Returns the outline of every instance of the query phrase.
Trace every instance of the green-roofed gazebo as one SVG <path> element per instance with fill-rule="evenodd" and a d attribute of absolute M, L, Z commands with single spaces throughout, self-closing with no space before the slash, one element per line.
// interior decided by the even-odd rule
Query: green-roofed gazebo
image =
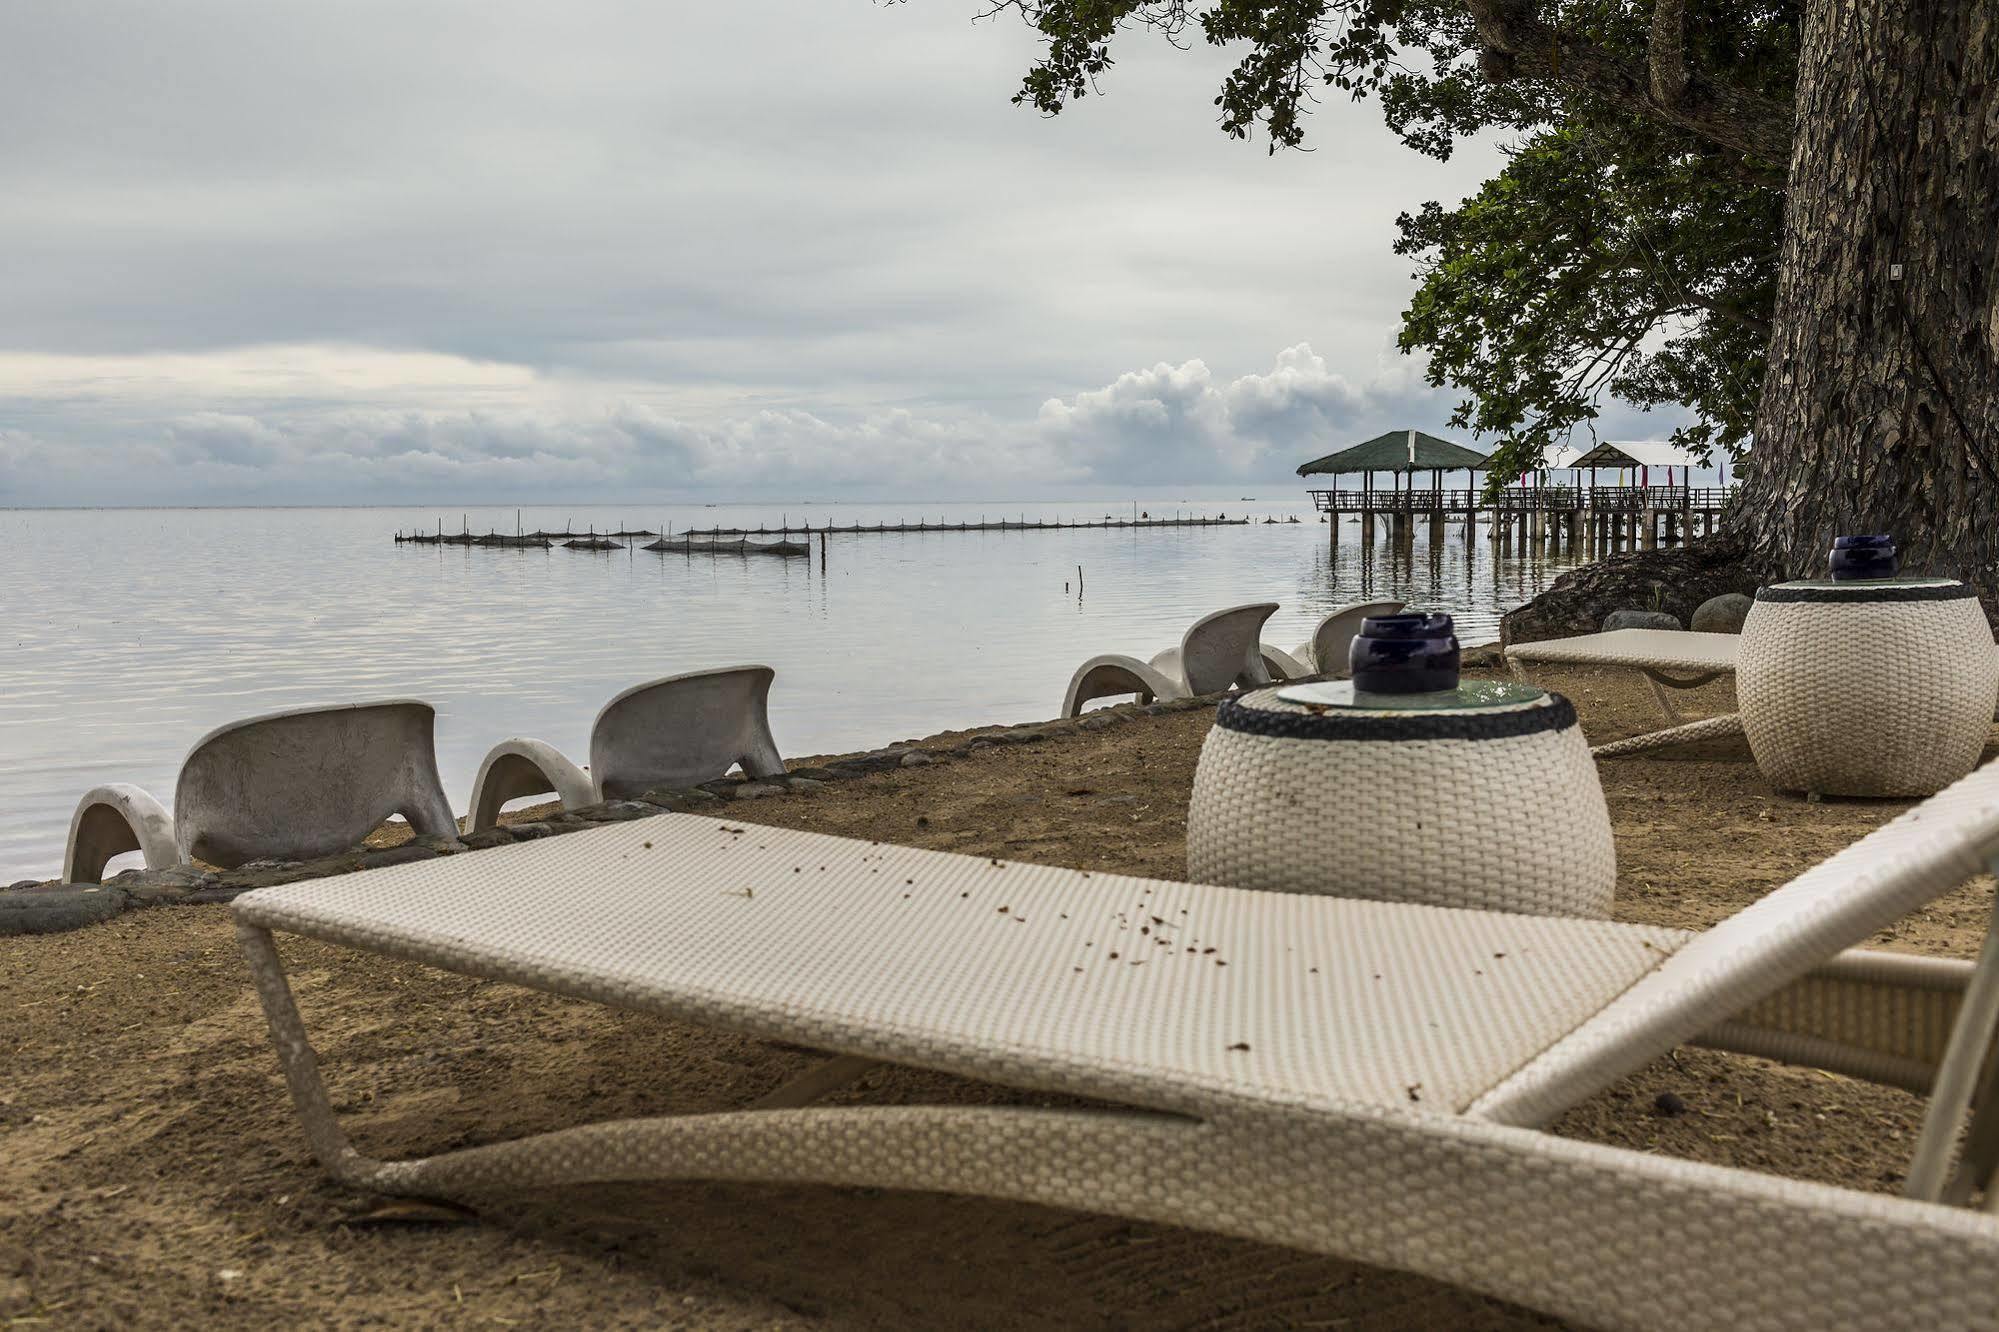
<path fill-rule="evenodd" d="M 1362 474 L 1364 495 L 1372 492 L 1373 475 L 1384 472 L 1403 479 L 1393 489 L 1409 491 L 1413 499 L 1406 502 L 1413 509 L 1414 475 L 1425 470 L 1432 474 L 1431 492 L 1438 508 L 1443 504 L 1442 475 L 1445 471 L 1465 470 L 1470 474 L 1489 467 L 1487 456 L 1426 432 L 1411 429 L 1388 432 L 1356 445 L 1301 465 L 1296 471 L 1300 476 Z M 1320 509 L 1337 509 L 1337 492 L 1311 492 Z M 1467 491 L 1476 489 L 1475 479 L 1468 479 Z"/>
<path fill-rule="evenodd" d="M 1420 471 L 1483 470 L 1488 464 L 1488 457 L 1450 441 L 1416 430 L 1390 431 L 1348 448 L 1301 465 L 1296 472 L 1301 476 L 1383 472 L 1404 473 Z"/>

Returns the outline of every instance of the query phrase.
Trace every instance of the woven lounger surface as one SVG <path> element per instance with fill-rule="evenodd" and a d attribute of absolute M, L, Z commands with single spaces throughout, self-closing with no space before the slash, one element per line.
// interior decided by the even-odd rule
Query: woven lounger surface
<path fill-rule="evenodd" d="M 1727 1023 L 1885 924 L 1967 878 L 1999 848 L 1999 767 L 1976 773 L 1715 928 L 1694 936 L 1637 926 L 1265 894 L 982 860 L 684 816 L 666 816 L 502 849 L 247 893 L 233 907 L 286 1076 L 316 1156 L 342 1182 L 386 1192 L 461 1198 L 598 1181 L 684 1178 L 799 1181 L 973 1193 L 1181 1224 L 1428 1274 L 1601 1327 L 1999 1328 L 1999 1222 L 1966 1210 L 1576 1142 L 1527 1128 L 1689 1037 Z M 597 1123 L 405 1161 L 370 1161 L 341 1133 L 269 931 L 294 933 L 643 1011 L 1022 1086 L 1105 1097 L 1129 1110 L 946 1105 L 814 1105 L 769 1097 L 744 1110 Z M 1907 963 L 1851 954 L 1789 995 L 1841 1009 L 1868 975 Z M 1965 1018 L 1937 1083 L 1975 1074 L 1990 1028 Z M 1950 1144 L 1961 1100 L 1937 1094 L 1953 1108 L 1925 1143 Z M 1999 975 L 1999 941 L 1989 940 L 1978 976 Z M 1974 978 L 1963 1007 L 1991 1015 Z M 1851 1015 L 1866 1027 L 1887 1008 L 1861 1006 Z"/>
<path fill-rule="evenodd" d="M 1514 645 L 1505 651 L 1509 659 L 1535 663 L 1607 666 L 1700 673 L 1733 673 L 1741 636 L 1733 634 L 1651 629 L 1625 629 L 1614 631 Z"/>
<path fill-rule="evenodd" d="M 245 922 L 690 1021 L 1021 1085 L 1110 1096 L 1161 1109 L 1186 1108 L 1192 1092 L 1292 1103 L 1328 1097 L 1459 1111 L 1654 968 L 1689 935 L 1650 927 L 1262 893 L 980 859 L 686 815 L 671 815 L 481 853 L 255 892 L 237 903 Z"/>

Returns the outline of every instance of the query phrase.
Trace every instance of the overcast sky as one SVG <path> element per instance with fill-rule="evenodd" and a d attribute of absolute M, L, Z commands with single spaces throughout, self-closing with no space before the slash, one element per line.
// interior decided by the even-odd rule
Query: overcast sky
<path fill-rule="evenodd" d="M 973 23 L 974 0 L 746 0 L 719 6 L 644 0 L 89 0 L 0 9 L 0 504 L 609 500 L 684 497 L 1034 497 L 1282 477 L 1302 459 L 1389 428 L 1441 429 L 1450 405 L 1392 345 L 1412 266 L 1390 251 L 1398 211 L 1466 194 L 1495 168 L 1496 148 L 1473 145 L 1442 165 L 1399 146 L 1371 106 L 1328 100 L 1313 123 L 1314 152 L 1270 155 L 1218 133 L 1211 103 L 1225 58 L 1134 36 L 1098 97 L 1051 121 L 1008 103 L 1035 46 L 1018 22 Z M 1618 437 L 1664 433 L 1665 424 L 1627 414 L 1606 423 Z"/>

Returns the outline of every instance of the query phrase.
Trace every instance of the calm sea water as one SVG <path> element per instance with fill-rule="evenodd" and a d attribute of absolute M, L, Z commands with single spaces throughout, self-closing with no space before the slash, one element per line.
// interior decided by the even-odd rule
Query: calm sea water
<path fill-rule="evenodd" d="M 0 510 L 0 881 L 57 874 L 72 804 L 86 788 L 108 781 L 136 781 L 169 803 L 179 762 L 190 744 L 217 724 L 278 708 L 388 696 L 418 696 L 437 706 L 439 759 L 449 793 L 462 811 L 478 761 L 495 741 L 517 734 L 545 739 L 582 761 L 595 709 L 625 685 L 676 672 L 751 661 L 773 665 L 772 729 L 787 756 L 848 751 L 967 725 L 1044 720 L 1057 713 L 1070 672 L 1088 655 L 1116 650 L 1144 657 L 1175 643 L 1190 620 L 1215 608 L 1265 599 L 1282 603 L 1266 637 L 1288 650 L 1333 606 L 1389 595 L 1456 614 L 1465 643 L 1494 639 L 1499 614 L 1533 596 L 1568 564 L 1521 556 L 1497 558 L 1483 533 L 1469 546 L 1455 528 L 1433 549 L 1420 530 L 1412 551 L 1362 546 L 1350 520 L 1335 547 L 1304 499 L 1274 503 L 1200 497 L 1142 506 L 1156 518 L 1179 512 L 1302 519 L 1297 523 L 1187 529 L 834 536 L 820 559 L 791 559 L 396 546 L 393 533 L 437 524 L 433 509 Z M 815 522 L 1129 516 L 1121 502 L 792 506 Z M 523 510 L 525 528 L 777 525 L 783 505 L 631 509 L 562 507 Z M 447 528 L 514 530 L 515 509 L 445 514 Z"/>

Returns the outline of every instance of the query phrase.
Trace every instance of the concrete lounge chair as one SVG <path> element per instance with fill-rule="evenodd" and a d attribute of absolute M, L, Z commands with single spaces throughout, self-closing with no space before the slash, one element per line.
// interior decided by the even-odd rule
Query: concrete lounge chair
<path fill-rule="evenodd" d="M 1344 680 L 1350 676 L 1349 648 L 1366 618 L 1396 614 L 1406 604 L 1397 600 L 1351 604 L 1336 609 L 1321 620 L 1311 639 L 1287 654 L 1266 643 L 1260 647 L 1266 666 L 1277 680 L 1287 680 L 1315 676 Z"/>
<path fill-rule="evenodd" d="M 591 730 L 589 770 L 583 770 L 546 742 L 521 737 L 503 741 L 486 754 L 475 779 L 467 831 L 480 831 L 494 827 L 503 806 L 515 798 L 554 793 L 565 808 L 636 796 L 658 787 L 686 786 L 722 777 L 736 764 L 752 776 L 782 775 L 784 766 L 768 726 L 767 703 L 775 672 L 767 666 L 748 665 L 675 675 L 631 687 L 614 697 L 598 714 Z"/>
<path fill-rule="evenodd" d="M 128 851 L 142 851 L 149 869 L 199 861 L 229 869 L 262 858 L 307 859 L 353 848 L 391 815 L 402 815 L 418 833 L 456 839 L 457 825 L 438 775 L 434 746 L 434 709 L 419 700 L 387 700 L 278 712 L 228 724 L 205 735 L 189 752 L 179 772 L 172 815 L 150 793 L 129 784 L 103 785 L 85 794 L 73 814 L 63 867 L 64 882 L 97 882 L 111 857 Z"/>
<path fill-rule="evenodd" d="M 1672 724 L 1667 728 L 1592 748 L 1598 758 L 1638 753 L 1677 744 L 1743 734 L 1739 715 L 1732 713 L 1685 723 L 1666 690 L 1694 689 L 1735 673 L 1740 635 L 1676 630 L 1627 629 L 1514 645 L 1506 649 L 1507 664 L 1514 675 L 1526 680 L 1529 665 L 1558 665 L 1616 667 L 1642 672 L 1665 719 Z"/>
<path fill-rule="evenodd" d="M 1156 654 L 1149 662 L 1114 653 L 1090 658 L 1074 673 L 1065 695 L 1062 717 L 1079 716 L 1085 703 L 1099 697 L 1136 694 L 1141 702 L 1179 699 L 1221 692 L 1239 685 L 1246 687 L 1273 683 L 1258 641 L 1263 623 L 1278 609 L 1277 603 L 1259 603 L 1224 609 L 1199 619 L 1186 631 L 1179 646 Z"/>
<path fill-rule="evenodd" d="M 1961 1170 L 1951 1169 L 1961 1125 L 1999 1014 L 1999 934 L 1989 935 L 1978 964 L 1845 950 L 1980 872 L 1999 852 L 1999 764 L 1974 774 L 1701 934 L 1643 925 L 1231 889 L 1019 864 L 674 814 L 464 856 L 255 891 L 232 906 L 290 1090 L 318 1160 L 346 1186 L 471 1202 L 529 1187 L 665 1179 L 784 1181 L 966 1193 L 1184 1225 L 1420 1273 L 1597 1327 L 1774 1329 L 1999 1327 L 1999 1218 L 1953 1206 L 1985 1188 L 1999 1149 L 1999 1104 L 1983 1085 Z M 835 1058 L 741 1110 L 600 1123 L 386 1164 L 354 1151 L 338 1126 L 271 935 L 275 931 L 832 1053 Z M 1905 1198 L 1817 1184 L 1558 1137 L 1536 1127 L 1687 1040 L 1935 1091 Z M 1104 1104 L 1094 1107 L 809 1104 L 880 1060 Z"/>

